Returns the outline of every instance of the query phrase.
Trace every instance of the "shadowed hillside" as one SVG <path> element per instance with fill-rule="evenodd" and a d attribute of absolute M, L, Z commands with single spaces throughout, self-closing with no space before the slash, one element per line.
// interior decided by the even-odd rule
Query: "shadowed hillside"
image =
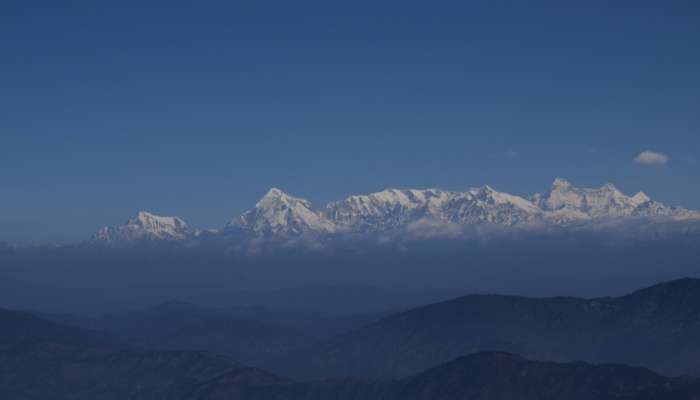
<path fill-rule="evenodd" d="M 581 360 L 592 362 L 611 362 L 645 366 L 670 375 L 700 375 L 700 280 L 683 279 L 657 285 L 619 298 L 580 299 L 576 298 L 532 298 L 491 295 L 472 295 L 415 309 L 389 317 L 363 328 L 290 355 L 270 366 L 284 374 L 308 378 L 319 378 L 337 376 L 388 377 L 405 377 L 462 355 L 481 351 L 500 350 L 521 354 L 535 359 L 560 361 Z"/>

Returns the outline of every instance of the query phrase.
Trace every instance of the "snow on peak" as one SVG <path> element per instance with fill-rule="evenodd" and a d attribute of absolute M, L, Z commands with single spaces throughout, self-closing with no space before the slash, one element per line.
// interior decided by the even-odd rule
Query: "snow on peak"
<path fill-rule="evenodd" d="M 140 211 L 123 225 L 107 227 L 102 228 L 93 236 L 93 240 L 105 242 L 132 242 L 138 240 L 183 240 L 188 238 L 194 233 L 183 220 L 177 217 L 156 215 L 145 211 Z"/>
<path fill-rule="evenodd" d="M 620 191 L 612 184 L 608 183 L 599 188 L 578 188 L 567 182 L 565 183 L 557 179 L 548 192 L 534 195 L 531 200 L 546 213 L 549 218 L 558 222 L 564 222 L 585 219 L 614 218 L 634 216 L 639 214 L 638 207 L 652 200 L 643 193 L 639 193 L 633 197 L 629 197 Z M 662 212 L 661 208 L 657 208 L 658 213 Z M 669 214 L 665 209 L 662 214 Z M 655 212 L 646 211 L 647 215 Z"/>
<path fill-rule="evenodd" d="M 568 180 L 561 178 L 556 178 L 553 182 L 551 186 L 551 190 L 558 189 L 568 189 L 572 187 L 572 185 Z"/>
<path fill-rule="evenodd" d="M 386 231 L 413 222 L 422 218 L 439 218 L 441 209 L 451 196 L 450 192 L 433 189 L 418 190 L 414 189 L 385 189 L 385 190 L 367 195 L 355 195 L 342 200 L 329 203 L 323 213 L 342 230 L 360 232 Z"/>
<path fill-rule="evenodd" d="M 472 188 L 467 192 L 458 197 L 463 197 L 466 195 L 473 200 L 481 201 L 495 205 L 509 205 L 518 208 L 527 209 L 531 211 L 536 211 L 537 207 L 529 201 L 518 196 L 496 191 L 492 187 L 485 185 L 486 186 Z"/>
<path fill-rule="evenodd" d="M 261 199 L 260 201 L 271 201 L 277 199 L 282 200 L 289 199 L 293 198 L 290 196 L 282 190 L 274 187 L 271 187 Z"/>
<path fill-rule="evenodd" d="M 531 202 L 521 197 L 496 191 L 488 185 L 471 189 L 467 192 L 455 194 L 447 206 L 444 212 L 450 222 L 462 224 L 472 224 L 485 222 L 510 226 L 526 222 L 535 218 L 541 213 L 540 209 Z"/>
<path fill-rule="evenodd" d="M 607 183 L 601 187 L 600 189 L 601 191 L 614 192 L 612 193 L 616 192 L 621 193 L 614 184 L 610 183 Z"/>
<path fill-rule="evenodd" d="M 129 225 L 134 225 L 139 226 L 147 230 L 154 232 L 171 229 L 177 230 L 186 228 L 187 224 L 181 219 L 177 217 L 167 216 L 160 216 L 144 211 L 140 211 L 137 215 L 131 218 L 127 223 Z"/>
<path fill-rule="evenodd" d="M 493 196 L 498 193 L 493 188 L 488 185 L 484 185 L 484 186 L 472 188 L 468 191 L 471 193 L 481 196 Z"/>
<path fill-rule="evenodd" d="M 293 234 L 301 234 L 314 232 L 323 233 L 329 233 L 335 231 L 335 226 L 320 213 L 314 210 L 311 203 L 307 200 L 291 196 L 279 189 L 273 187 L 257 202 L 254 209 L 247 211 L 239 217 L 230 222 L 227 229 L 240 229 L 260 235 Z"/>
<path fill-rule="evenodd" d="M 325 214 L 344 230 L 359 232 L 385 231 L 425 220 L 463 224 L 485 222 L 501 223 L 513 225 L 533 218 L 541 212 L 534 204 L 520 197 L 498 192 L 488 186 L 473 188 L 466 192 L 455 192 L 432 189 L 417 190 L 413 189 L 390 189 L 364 196 L 351 196 L 344 200 L 330 203 L 326 208 Z"/>
<path fill-rule="evenodd" d="M 312 204 L 307 200 L 294 197 L 277 188 L 272 188 L 254 205 L 258 209 L 265 209 L 277 207 L 281 205 L 292 206 L 298 205 L 310 209 Z"/>
<path fill-rule="evenodd" d="M 645 194 L 646 193 L 640 191 L 631 198 L 635 204 L 639 205 L 648 202 L 652 200 Z"/>

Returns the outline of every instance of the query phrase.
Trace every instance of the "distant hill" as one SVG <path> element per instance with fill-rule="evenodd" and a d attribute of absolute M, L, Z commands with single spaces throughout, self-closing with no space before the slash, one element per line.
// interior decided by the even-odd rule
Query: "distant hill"
<path fill-rule="evenodd" d="M 164 352 L 131 348 L 106 335 L 87 330 L 61 326 L 35 317 L 29 313 L 0 310 L 0 398 L 7 400 L 44 399 L 60 400 L 77 399 L 166 399 L 175 398 L 185 391 L 226 372 L 240 367 L 238 363 L 226 357 L 191 351 L 174 351 Z"/>
<path fill-rule="evenodd" d="M 579 362 L 569 363 L 534 362 L 512 354 L 493 352 L 465 356 L 403 380 L 374 381 L 350 378 L 307 382 L 295 382 L 256 368 L 245 367 L 228 358 L 195 351 L 159 351 L 130 348 L 108 336 L 88 330 L 66 327 L 43 320 L 28 313 L 0 310 L 0 398 L 7 400 L 45 399 L 60 400 L 115 400 L 126 399 L 149 400 L 374 400 L 531 400 L 590 400 L 654 400 L 658 399 L 695 400 L 700 399 L 700 383 L 696 380 L 663 377 L 646 369 L 615 365 L 593 365 Z M 367 366 L 375 360 L 368 357 Z"/>
<path fill-rule="evenodd" d="M 113 335 L 132 345 L 163 350 L 198 350 L 227 355 L 245 364 L 254 365 L 289 351 L 350 330 L 379 319 L 379 315 L 372 314 L 353 316 L 334 316 L 298 310 L 287 310 L 262 307 L 215 308 L 179 301 L 169 301 L 152 307 L 109 313 L 93 317 L 65 314 L 38 314 L 39 316 L 61 324 L 105 332 Z"/>
<path fill-rule="evenodd" d="M 286 375 L 302 378 L 321 378 L 339 376 L 355 376 L 373 378 L 387 378 L 406 377 L 465 354 L 496 350 L 517 353 L 533 359 L 559 361 L 583 360 L 597 363 L 610 362 L 644 366 L 668 375 L 700 375 L 700 279 L 682 279 L 657 285 L 622 297 L 589 299 L 571 298 L 533 298 L 493 295 L 471 295 L 418 308 L 391 316 L 360 329 L 283 357 L 267 366 Z"/>
<path fill-rule="evenodd" d="M 245 363 L 255 363 L 313 342 L 312 338 L 295 328 L 271 321 L 266 321 L 248 316 L 243 317 L 225 309 L 209 308 L 185 302 L 172 301 L 152 307 L 122 312 L 110 313 L 91 318 L 68 315 L 47 315 L 46 317 L 60 323 L 106 332 L 120 338 L 130 345 L 165 350 L 197 350 L 223 354 Z"/>
<path fill-rule="evenodd" d="M 689 400 L 700 398 L 700 387 L 696 381 L 665 378 L 643 368 L 635 368 L 619 365 L 593 365 L 582 363 L 570 363 L 566 364 L 529 361 L 519 356 L 505 353 L 481 353 L 460 358 L 402 381 L 366 381 L 355 379 L 344 379 L 303 383 L 292 383 L 259 370 L 250 369 L 235 371 L 203 384 L 192 397 L 199 400 L 313 400 L 317 399 L 350 400 L 583 400 L 646 400 L 659 399 Z"/>

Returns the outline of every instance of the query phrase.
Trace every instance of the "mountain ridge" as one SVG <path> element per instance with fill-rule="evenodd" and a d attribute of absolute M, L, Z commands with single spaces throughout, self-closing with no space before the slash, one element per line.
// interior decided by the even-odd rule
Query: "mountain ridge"
<path fill-rule="evenodd" d="M 461 227 L 487 224 L 509 228 L 540 224 L 547 226 L 569 227 L 580 223 L 621 219 L 640 219 L 700 220 L 700 212 L 666 205 L 651 199 L 643 191 L 629 197 L 609 183 L 599 188 L 578 188 L 565 179 L 557 178 L 547 191 L 526 198 L 495 190 L 489 186 L 475 187 L 463 192 L 437 189 L 389 189 L 365 195 L 353 195 L 341 200 L 331 202 L 317 210 L 308 200 L 292 196 L 277 188 L 271 188 L 256 204 L 254 208 L 233 219 L 221 230 L 197 230 L 191 228 L 179 217 L 163 217 L 141 211 L 124 225 L 101 228 L 91 240 L 98 243 L 123 243 L 144 241 L 184 241 L 202 237 L 232 237 L 238 235 L 251 238 L 335 237 L 345 235 L 381 234 L 387 232 L 407 230 L 424 222 Z"/>
<path fill-rule="evenodd" d="M 486 294 L 473 294 L 419 307 L 387 317 L 361 328 L 317 345 L 313 348 L 302 349 L 273 362 L 267 367 L 290 376 L 309 378 L 324 378 L 330 376 L 357 376 L 367 378 L 401 378 L 440 364 L 460 355 L 483 351 L 502 351 L 520 354 L 528 358 L 546 361 L 565 361 L 582 360 L 595 363 L 619 363 L 646 367 L 667 375 L 700 375 L 700 279 L 685 278 L 655 285 L 616 297 L 583 298 L 571 297 L 532 297 Z"/>

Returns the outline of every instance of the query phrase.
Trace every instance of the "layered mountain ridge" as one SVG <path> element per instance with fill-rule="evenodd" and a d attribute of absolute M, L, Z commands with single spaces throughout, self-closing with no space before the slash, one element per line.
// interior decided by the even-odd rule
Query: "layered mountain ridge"
<path fill-rule="evenodd" d="M 533 195 L 529 199 L 495 190 L 488 186 L 472 188 L 464 192 L 435 189 L 389 189 L 366 195 L 354 195 L 342 200 L 332 202 L 318 210 L 307 200 L 292 196 L 276 188 L 270 189 L 254 208 L 231 220 L 223 230 L 200 231 L 190 228 L 182 219 L 175 217 L 162 217 L 142 211 L 122 226 L 102 228 L 92 239 L 99 242 L 131 242 L 145 239 L 177 241 L 190 239 L 199 236 L 204 232 L 210 235 L 224 235 L 241 234 L 251 237 L 286 237 L 381 233 L 400 230 L 425 222 L 457 226 L 490 224 L 503 227 L 513 227 L 537 224 L 564 226 L 587 221 L 640 218 L 661 218 L 677 220 L 700 220 L 700 212 L 669 206 L 653 200 L 642 192 L 629 197 L 609 183 L 599 188 L 579 188 L 558 177 L 546 192 Z"/>
<path fill-rule="evenodd" d="M 250 366 L 229 356 L 181 348 L 160 350 L 122 342 L 121 338 L 101 332 L 52 322 L 27 312 L 0 309 L 0 398 L 10 400 L 42 399 L 73 400 L 151 399 L 188 400 L 244 399 L 313 400 L 323 399 L 346 400 L 466 400 L 525 400 L 586 399 L 608 400 L 697 400 L 700 395 L 700 382 L 697 378 L 699 280 L 683 279 L 663 283 L 617 298 L 580 299 L 570 298 L 530 299 L 507 296 L 467 296 L 398 313 L 310 348 L 316 357 L 296 355 L 291 376 L 265 366 Z M 523 347 L 523 341 L 546 346 L 550 351 L 520 355 L 495 348 L 505 346 Z M 552 351 L 561 350 L 563 345 L 578 347 L 587 361 L 560 360 Z M 671 376 L 689 372 L 696 376 L 667 377 L 644 367 L 650 360 L 663 361 L 673 369 Z M 321 380 L 299 377 L 317 365 L 319 355 L 325 360 Z M 186 304 L 166 304 L 158 307 L 158 314 L 194 307 Z M 613 350 L 607 357 L 597 357 L 591 346 Z M 338 368 L 352 360 L 360 362 L 353 368 Z M 595 332 L 581 331 L 597 320 Z M 610 343 L 610 333 L 619 338 Z M 116 327 L 125 321 L 113 320 Z"/>

